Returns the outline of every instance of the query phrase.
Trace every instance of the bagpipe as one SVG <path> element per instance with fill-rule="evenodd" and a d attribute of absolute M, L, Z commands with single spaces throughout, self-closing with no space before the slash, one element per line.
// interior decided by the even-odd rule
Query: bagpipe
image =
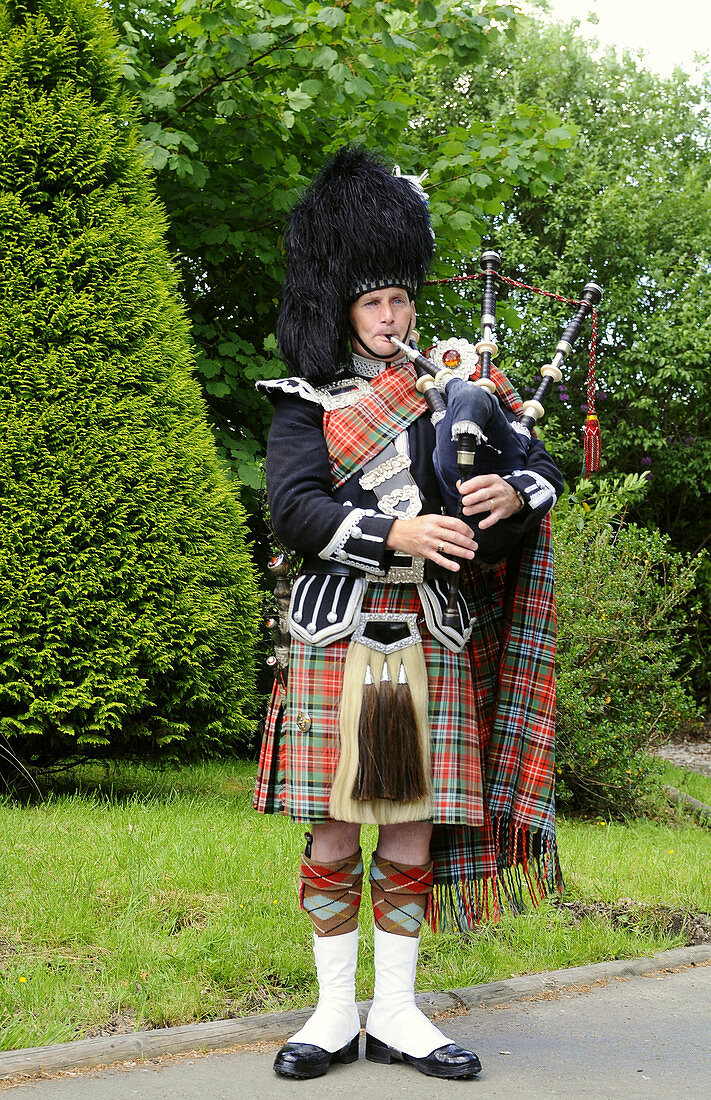
<path fill-rule="evenodd" d="M 594 282 L 586 283 L 581 299 L 566 299 L 535 288 L 527 288 L 579 306 L 556 346 L 552 361 L 541 368 L 542 379 L 533 397 L 524 401 L 520 418 L 506 417 L 491 374 L 492 362 L 498 351 L 494 336 L 496 321 L 495 278 L 519 287 L 526 285 L 498 275 L 500 255 L 486 250 L 481 259 L 483 286 L 481 322 L 482 336 L 475 348 L 479 361 L 476 379 L 461 377 L 469 371 L 457 371 L 462 359 L 456 347 L 444 348 L 441 368 L 419 352 L 414 343 L 406 344 L 393 337 L 392 341 L 414 364 L 418 376 L 416 385 L 429 407 L 436 433 L 434 466 L 447 512 L 464 520 L 473 530 L 479 546 L 478 557 L 489 562 L 501 560 L 511 551 L 511 531 L 504 520 L 482 530 L 479 525 L 484 515 L 464 517 L 457 483 L 484 474 L 506 475 L 525 468 L 535 426 L 545 413 L 543 403 L 554 385 L 563 378 L 561 367 L 575 343 L 588 316 L 593 315 L 593 338 L 591 348 L 591 369 L 588 380 L 588 414 L 584 431 L 585 470 L 589 473 L 599 468 L 599 426 L 594 411 L 594 360 L 597 325 L 596 307 L 602 298 L 602 289 Z M 459 575 L 450 582 L 449 603 L 445 620 L 455 621 Z"/>

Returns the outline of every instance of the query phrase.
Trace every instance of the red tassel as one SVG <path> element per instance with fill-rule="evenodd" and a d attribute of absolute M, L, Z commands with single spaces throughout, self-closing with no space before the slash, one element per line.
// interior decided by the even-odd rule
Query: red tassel
<path fill-rule="evenodd" d="M 601 434 L 599 421 L 596 414 L 592 413 L 587 416 L 583 431 L 583 447 L 585 472 L 586 476 L 599 471 L 601 463 Z"/>

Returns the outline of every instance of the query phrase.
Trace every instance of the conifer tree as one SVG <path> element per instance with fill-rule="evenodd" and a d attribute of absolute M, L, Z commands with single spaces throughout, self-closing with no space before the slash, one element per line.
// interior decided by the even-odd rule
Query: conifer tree
<path fill-rule="evenodd" d="M 133 104 L 120 89 L 110 20 L 94 0 L 0 0 L 0 732 L 27 761 L 40 765 L 97 754 L 118 757 L 195 756 L 228 751 L 246 740 L 254 691 L 252 647 L 258 599 L 239 501 L 218 459 L 192 368 L 188 327 L 165 242 L 165 218 L 137 149 Z"/>

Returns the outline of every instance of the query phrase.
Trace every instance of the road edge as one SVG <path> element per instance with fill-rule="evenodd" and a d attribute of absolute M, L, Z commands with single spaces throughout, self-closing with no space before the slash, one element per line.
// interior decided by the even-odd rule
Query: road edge
<path fill-rule="evenodd" d="M 180 1053 L 199 1052 L 255 1043 L 284 1041 L 302 1026 L 313 1010 L 308 1009 L 199 1023 L 114 1036 L 77 1040 L 60 1044 L 0 1052 L 0 1080 L 21 1076 L 29 1077 L 71 1069 L 78 1069 Z M 677 948 L 649 957 L 614 960 L 571 968 L 526 975 L 499 981 L 437 993 L 417 994 L 418 1005 L 428 1016 L 486 1005 L 508 1003 L 524 997 L 664 970 L 700 965 L 711 960 L 711 943 L 697 946 Z M 358 1003 L 362 1024 L 371 1002 Z"/>

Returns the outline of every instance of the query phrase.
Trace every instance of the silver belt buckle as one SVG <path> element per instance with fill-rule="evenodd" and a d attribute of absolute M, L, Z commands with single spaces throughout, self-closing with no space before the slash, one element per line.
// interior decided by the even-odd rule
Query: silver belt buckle
<path fill-rule="evenodd" d="M 394 564 L 390 566 L 384 578 L 385 583 L 400 584 L 420 584 L 424 581 L 425 557 L 413 557 L 395 552 L 395 559 L 401 557 L 406 560 L 402 565 Z"/>
<path fill-rule="evenodd" d="M 362 613 L 359 623 L 352 636 L 352 640 L 385 655 L 402 650 L 410 646 L 421 642 L 421 636 L 417 627 L 417 613 L 409 613 L 385 612 L 383 613 Z M 377 629 L 382 624 L 386 624 L 385 631 Z M 391 625 L 393 630 L 387 631 L 387 625 Z"/>

